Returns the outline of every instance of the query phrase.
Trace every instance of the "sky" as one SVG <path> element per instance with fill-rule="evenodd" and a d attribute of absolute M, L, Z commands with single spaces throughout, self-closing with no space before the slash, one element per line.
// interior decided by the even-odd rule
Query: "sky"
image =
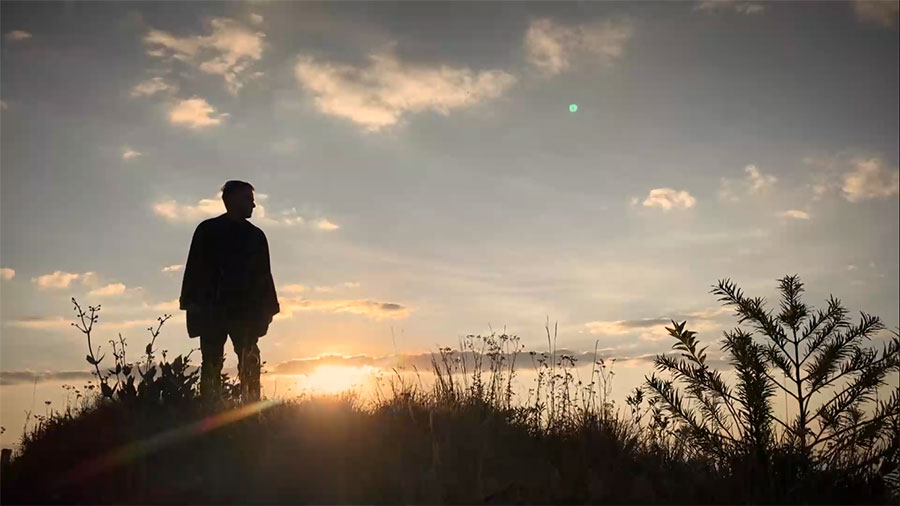
<path fill-rule="evenodd" d="M 190 240 L 198 222 L 224 212 L 219 189 L 229 178 L 250 181 L 257 190 L 253 223 L 266 233 L 281 310 L 260 343 L 269 372 L 286 376 L 311 373 L 325 363 L 387 368 L 398 357 L 420 364 L 441 346 L 457 347 L 461 336 L 505 332 L 519 336 L 527 350 L 547 351 L 546 323 L 558 323 L 558 347 L 633 362 L 622 384 L 634 386 L 651 367 L 645 358 L 671 349 L 665 322 L 684 319 L 710 345 L 738 322 L 709 292 L 718 279 L 731 278 L 749 294 L 777 301 L 777 278 L 796 273 L 806 284 L 806 302 L 821 308 L 832 293 L 852 310 L 878 314 L 889 328 L 900 326 L 898 256 L 898 2 L 632 2 L 334 3 L 260 2 L 3 2 L 0 6 L 0 166 L 0 414 L 8 441 L 33 404 L 89 379 L 86 337 L 74 327 L 73 303 L 102 306 L 92 338 L 105 349 L 121 332 L 135 360 L 161 315 L 170 314 L 156 342 L 172 356 L 196 348 L 177 303 Z"/>

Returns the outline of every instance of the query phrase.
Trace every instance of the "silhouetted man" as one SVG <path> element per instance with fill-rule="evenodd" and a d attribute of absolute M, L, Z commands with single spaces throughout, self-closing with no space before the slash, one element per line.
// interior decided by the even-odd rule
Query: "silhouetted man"
<path fill-rule="evenodd" d="M 270 267 L 269 251 L 266 237 L 262 230 L 247 221 L 255 205 L 252 185 L 244 181 L 230 180 L 222 188 L 222 196 L 227 212 L 217 217 L 208 219 L 199 224 L 194 233 L 185 269 L 180 300 L 180 309 L 187 310 L 187 329 L 190 338 L 200 336 L 202 357 L 200 391 L 204 400 L 211 401 L 219 397 L 221 389 L 221 374 L 224 358 L 224 347 L 229 334 L 238 359 L 238 370 L 243 400 L 258 400 L 260 396 L 260 353 L 257 342 L 259 337 L 265 335 L 274 315 L 280 311 Z"/>

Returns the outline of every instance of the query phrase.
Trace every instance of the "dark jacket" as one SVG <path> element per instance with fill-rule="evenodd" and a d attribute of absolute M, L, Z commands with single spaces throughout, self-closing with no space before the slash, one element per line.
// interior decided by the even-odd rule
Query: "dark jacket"
<path fill-rule="evenodd" d="M 195 230 L 185 268 L 180 299 L 180 309 L 187 310 L 187 328 L 189 337 L 197 337 L 218 320 L 224 317 L 251 323 L 257 336 L 265 335 L 274 314 L 279 313 L 280 309 L 271 272 L 268 245 L 264 232 L 246 220 L 235 221 L 224 214 L 201 222 Z"/>

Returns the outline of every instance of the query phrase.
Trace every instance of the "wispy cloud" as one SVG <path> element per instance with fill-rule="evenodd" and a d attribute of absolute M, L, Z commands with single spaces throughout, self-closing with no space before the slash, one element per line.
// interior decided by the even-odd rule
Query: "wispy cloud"
<path fill-rule="evenodd" d="M 746 195 L 756 195 L 764 193 L 774 186 L 778 180 L 775 175 L 762 173 L 756 165 L 751 164 L 744 167 L 744 171 L 747 175 L 743 180 L 739 180 L 725 177 L 721 178 L 718 194 L 720 200 L 731 202 L 738 202 Z"/>
<path fill-rule="evenodd" d="M 143 155 L 141 153 L 128 147 L 124 147 L 122 154 L 122 158 L 125 162 L 136 158 Z"/>
<path fill-rule="evenodd" d="M 20 371 L 0 371 L 0 386 L 7 386 L 21 384 L 28 384 L 58 381 L 87 381 L 93 378 L 91 371 L 42 371 L 22 370 Z"/>
<path fill-rule="evenodd" d="M 542 19 L 533 22 L 527 30 L 524 42 L 529 62 L 546 75 L 551 76 L 556 75 L 570 68 L 574 59 L 582 55 L 587 55 L 608 63 L 613 62 L 623 55 L 626 43 L 631 39 L 633 30 L 628 22 L 615 22 L 608 20 L 588 25 L 568 26 L 561 25 L 549 19 Z"/>
<path fill-rule="evenodd" d="M 5 33 L 5 38 L 9 41 L 20 41 L 32 38 L 32 34 L 26 31 L 20 30 L 13 30 Z"/>
<path fill-rule="evenodd" d="M 303 293 L 309 290 L 306 286 L 298 284 L 287 284 L 279 287 L 278 291 L 284 293 Z"/>
<path fill-rule="evenodd" d="M 269 213 L 267 208 L 261 203 L 257 203 L 254 213 L 255 217 L 261 225 L 270 226 L 282 226 L 291 227 L 295 226 L 308 227 L 320 230 L 331 231 L 336 230 L 340 227 L 329 220 L 324 218 L 309 219 L 299 215 L 295 207 L 281 211 L 277 213 Z M 259 194 L 258 196 L 260 201 L 265 200 L 265 195 Z"/>
<path fill-rule="evenodd" d="M 338 225 L 326 219 L 320 219 L 315 222 L 315 227 L 320 230 L 332 231 L 340 228 Z"/>
<path fill-rule="evenodd" d="M 295 312 L 312 311 L 317 312 L 348 313 L 366 316 L 379 321 L 386 319 L 404 319 L 408 317 L 412 309 L 410 307 L 395 303 L 360 299 L 337 299 L 333 300 L 317 299 L 308 299 L 301 297 L 279 297 L 279 303 L 282 311 L 274 317 L 278 319 L 284 319 L 291 318 Z"/>
<path fill-rule="evenodd" d="M 104 297 L 122 295 L 138 292 L 143 290 L 143 288 L 139 287 L 128 289 L 124 283 L 110 283 L 106 285 L 90 291 L 88 295 L 99 297 Z"/>
<path fill-rule="evenodd" d="M 401 62 L 393 53 L 393 45 L 369 56 L 370 64 L 366 67 L 358 67 L 347 64 L 321 61 L 308 55 L 299 55 L 293 71 L 298 84 L 313 95 L 316 106 L 321 113 L 349 120 L 374 133 L 395 124 L 406 114 L 432 110 L 446 116 L 453 110 L 472 106 L 499 96 L 516 82 L 516 78 L 508 73 L 498 70 L 476 72 L 468 68 L 443 65 L 426 65 Z"/>
<path fill-rule="evenodd" d="M 153 204 L 153 213 L 173 223 L 189 223 L 220 215 L 226 212 L 220 191 L 215 197 L 201 199 L 195 204 L 180 204 L 175 199 L 164 200 Z M 252 219 L 262 226 L 309 226 L 321 230 L 329 231 L 336 230 L 339 226 L 326 219 L 322 218 L 311 220 L 298 215 L 296 208 L 292 208 L 275 214 L 269 213 L 263 203 L 266 199 L 266 194 L 256 193 L 257 202 Z"/>
<path fill-rule="evenodd" d="M 0 269 L 0 279 L 5 280 L 10 280 L 14 278 L 15 276 L 15 270 L 11 268 L 5 267 L 1 268 Z"/>
<path fill-rule="evenodd" d="M 594 321 L 583 324 L 589 333 L 603 337 L 634 336 L 644 340 L 654 341 L 667 338 L 669 334 L 665 327 L 672 327 L 671 321 L 688 321 L 688 328 L 693 331 L 704 332 L 720 329 L 723 325 L 720 320 L 731 312 L 726 308 L 715 308 L 707 310 L 683 313 L 674 313 L 668 316 L 630 320 L 604 321 Z"/>
<path fill-rule="evenodd" d="M 170 300 L 157 303 L 152 305 L 153 309 L 166 312 L 171 312 L 178 311 L 180 307 L 180 303 L 179 298 L 175 298 Z"/>
<path fill-rule="evenodd" d="M 176 223 L 189 222 L 194 222 L 223 214 L 226 210 L 223 201 L 221 201 L 221 191 L 218 197 L 208 198 L 203 198 L 196 204 L 180 204 L 173 200 L 167 200 L 153 204 L 153 210 L 155 214 L 162 217 L 168 221 Z"/>
<path fill-rule="evenodd" d="M 68 288 L 73 281 L 79 281 L 88 286 L 94 286 L 97 282 L 97 278 L 96 273 L 92 272 L 80 273 L 71 273 L 57 270 L 52 273 L 39 276 L 31 280 L 41 288 L 50 288 L 54 289 L 63 288 Z"/>
<path fill-rule="evenodd" d="M 884 161 L 879 158 L 860 158 L 852 161 L 853 170 L 844 174 L 843 179 L 843 195 L 848 201 L 853 202 L 879 198 L 886 198 L 897 195 L 900 191 L 900 170 L 896 167 L 890 168 L 885 165 Z"/>
<path fill-rule="evenodd" d="M 247 28 L 235 20 L 224 18 L 214 18 L 209 22 L 211 34 L 203 36 L 179 37 L 157 29 L 150 30 L 143 40 L 148 46 L 148 55 L 156 57 L 169 58 L 183 62 L 208 74 L 221 75 L 229 92 L 235 95 L 242 88 L 248 78 L 249 69 L 253 63 L 261 59 L 264 46 L 265 33 Z"/>
<path fill-rule="evenodd" d="M 167 273 L 172 273 L 180 271 L 184 268 L 184 264 L 175 264 L 173 265 L 167 266 L 162 269 L 162 272 Z"/>
<path fill-rule="evenodd" d="M 777 182 L 777 178 L 774 175 L 761 173 L 756 165 L 748 165 L 745 168 L 749 185 L 749 191 L 752 193 L 759 193 L 773 186 Z"/>
<path fill-rule="evenodd" d="M 58 316 L 47 317 L 45 316 L 26 316 L 21 318 L 12 320 L 8 323 L 10 326 L 33 329 L 48 329 L 70 327 L 71 320 Z"/>
<path fill-rule="evenodd" d="M 666 212 L 673 210 L 680 210 L 689 209 L 695 206 L 696 200 L 690 193 L 684 190 L 679 191 L 669 188 L 659 188 L 650 190 L 649 194 L 643 201 L 642 205 L 651 208 L 659 208 Z M 638 200 L 631 200 L 634 205 Z"/>
<path fill-rule="evenodd" d="M 425 353 L 405 353 L 377 356 L 360 354 L 356 355 L 339 355 L 331 354 L 315 357 L 297 358 L 283 361 L 271 367 L 271 373 L 277 375 L 304 375 L 312 373 L 322 366 L 336 366 L 360 368 L 371 367 L 377 370 L 391 371 L 392 369 L 410 371 L 415 369 L 427 375 L 432 369 L 432 358 L 441 363 L 440 352 L 427 352 Z M 476 357 L 480 357 L 482 371 L 489 370 L 492 358 L 474 351 L 464 351 L 453 349 L 446 354 L 450 361 L 455 363 L 456 359 L 464 360 L 470 375 L 474 367 Z M 597 358 L 616 359 L 617 363 L 629 361 L 638 361 L 644 363 L 651 363 L 655 354 L 629 355 L 607 349 L 598 351 Z M 574 357 L 578 365 L 594 364 L 594 351 L 581 351 L 566 349 L 557 349 L 557 356 L 564 354 Z M 534 370 L 541 366 L 538 360 L 527 360 L 528 352 L 520 352 L 515 363 L 516 370 Z M 505 360 L 505 363 L 512 363 L 513 353 L 501 353 L 493 360 Z M 544 352 L 536 352 L 537 357 Z"/>
<path fill-rule="evenodd" d="M 133 97 L 145 97 L 152 96 L 158 93 L 166 93 L 172 95 L 178 92 L 178 86 L 169 82 L 162 77 L 154 77 L 148 80 L 143 81 L 135 85 L 130 94 Z"/>
<path fill-rule="evenodd" d="M 854 0 L 853 6 L 857 19 L 861 22 L 889 28 L 898 26 L 898 15 L 900 15 L 900 2 L 893 0 Z"/>
<path fill-rule="evenodd" d="M 812 217 L 806 211 L 800 210 L 786 210 L 778 213 L 778 216 L 784 218 L 788 218 L 802 220 L 808 220 Z"/>
<path fill-rule="evenodd" d="M 249 16 L 251 22 L 258 25 L 262 24 L 264 22 L 264 18 L 262 15 L 255 13 L 251 13 Z"/>
<path fill-rule="evenodd" d="M 765 9 L 764 5 L 758 2 L 754 2 L 738 0 L 704 0 L 699 2 L 695 5 L 694 10 L 710 13 L 721 12 L 725 11 L 734 12 L 745 15 L 761 14 Z"/>
<path fill-rule="evenodd" d="M 169 112 L 169 121 L 175 125 L 184 125 L 193 129 L 202 128 L 221 124 L 222 120 L 228 114 L 216 114 L 216 109 L 211 106 L 205 99 L 198 97 L 191 97 L 193 98 L 180 100 L 173 104 Z"/>

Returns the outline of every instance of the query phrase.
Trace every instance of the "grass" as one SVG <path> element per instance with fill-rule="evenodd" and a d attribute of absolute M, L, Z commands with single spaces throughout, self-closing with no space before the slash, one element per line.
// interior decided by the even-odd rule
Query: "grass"
<path fill-rule="evenodd" d="M 219 407 L 204 407 L 197 398 L 195 374 L 187 368 L 189 357 L 155 362 L 151 343 L 139 368 L 126 361 L 124 339 L 115 346 L 116 368 L 103 373 L 93 352 L 88 358 L 105 387 L 79 393 L 79 404 L 44 416 L 23 436 L 21 447 L 3 474 L 2 503 L 233 504 L 427 504 L 746 503 L 888 503 L 893 501 L 882 477 L 874 475 L 845 476 L 824 468 L 800 477 L 792 472 L 790 451 L 776 452 L 766 473 L 752 472 L 747 459 L 737 454 L 726 462 L 711 459 L 685 443 L 663 411 L 649 403 L 640 389 L 628 397 L 628 412 L 618 411 L 610 400 L 612 363 L 595 356 L 590 382 L 582 383 L 572 375 L 576 359 L 556 352 L 556 334 L 547 324 L 548 353 L 525 352 L 515 335 L 467 336 L 456 350 L 442 347 L 432 359 L 433 385 L 407 381 L 398 373 L 379 388 L 376 400 L 364 404 L 354 394 L 241 404 L 233 380 Z M 539 373 L 526 401 L 517 403 L 512 387 L 517 360 L 531 360 Z M 122 376 L 126 369 L 138 372 L 140 383 Z"/>

